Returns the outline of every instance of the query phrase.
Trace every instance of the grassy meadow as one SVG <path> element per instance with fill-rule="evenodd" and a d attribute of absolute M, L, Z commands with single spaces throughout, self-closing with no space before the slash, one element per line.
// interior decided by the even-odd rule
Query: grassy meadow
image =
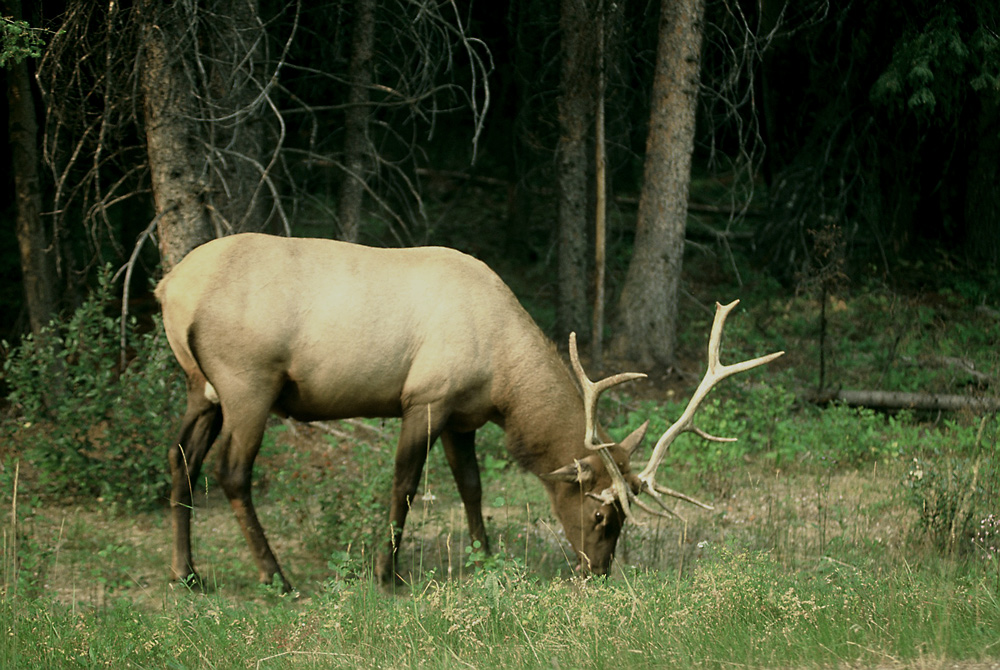
<path fill-rule="evenodd" d="M 649 417 L 654 440 L 680 412 L 703 369 L 713 299 L 744 298 L 727 325 L 722 360 L 730 362 L 784 348 L 788 354 L 772 365 L 722 383 L 703 408 L 698 425 L 710 433 L 738 437 L 736 443 L 709 443 L 689 434 L 676 441 L 657 479 L 715 505 L 711 511 L 678 505 L 684 520 L 648 518 L 624 531 L 613 573 L 608 579 L 579 579 L 539 482 L 506 460 L 501 430 L 488 426 L 478 438 L 492 556 L 469 546 L 461 504 L 440 450 L 433 450 L 403 540 L 408 587 L 385 594 L 370 579 L 371 557 L 385 519 L 397 422 L 364 420 L 308 425 L 273 420 L 255 470 L 258 511 L 280 561 L 297 590 L 289 596 L 256 583 L 256 570 L 221 490 L 210 476 L 199 482 L 193 530 L 195 559 L 208 586 L 199 592 L 166 581 L 171 530 L 167 514 L 165 444 L 179 424 L 183 386 L 158 330 L 133 333 L 137 358 L 121 376 L 104 362 L 120 336 L 99 295 L 51 336 L 61 343 L 29 342 L 8 357 L 4 377 L 12 391 L 0 427 L 0 504 L 3 510 L 0 584 L 0 668 L 661 668 L 665 667 L 994 668 L 1000 666 L 1000 424 L 995 413 L 892 411 L 814 405 L 803 400 L 817 383 L 821 346 L 825 377 L 841 387 L 990 396 L 997 377 L 1000 318 L 970 287 L 904 293 L 874 283 L 850 294 L 827 298 L 827 335 L 819 342 L 819 300 L 806 294 L 784 298 L 768 280 L 750 278 L 741 288 L 693 285 L 684 305 L 682 351 L 676 371 L 615 391 L 602 401 L 602 421 L 619 437 Z M 62 389 L 46 386 L 48 358 L 60 349 Z"/>

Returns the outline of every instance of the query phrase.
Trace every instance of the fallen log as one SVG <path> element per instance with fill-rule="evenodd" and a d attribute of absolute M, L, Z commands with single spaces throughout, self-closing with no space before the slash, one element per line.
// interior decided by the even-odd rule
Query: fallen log
<path fill-rule="evenodd" d="M 975 412 L 988 412 L 1000 410 L 1000 398 L 968 396 L 953 394 L 917 393 L 868 390 L 846 390 L 840 389 L 814 394 L 809 400 L 814 403 L 821 404 L 837 402 L 849 405 L 883 409 L 907 409 L 937 411 L 954 411 L 967 410 Z"/>

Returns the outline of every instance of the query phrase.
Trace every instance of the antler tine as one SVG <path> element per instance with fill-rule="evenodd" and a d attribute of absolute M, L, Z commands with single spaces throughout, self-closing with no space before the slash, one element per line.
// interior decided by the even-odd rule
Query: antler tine
<path fill-rule="evenodd" d="M 570 356 L 573 369 L 578 379 L 584 398 L 586 430 L 585 443 L 589 449 L 596 450 L 608 447 L 610 444 L 602 443 L 596 439 L 596 416 L 597 404 L 601 393 L 609 388 L 634 379 L 645 378 L 647 374 L 630 372 L 620 373 L 603 379 L 597 382 L 590 380 L 583 368 L 579 358 L 575 331 L 570 333 L 569 340 Z"/>
<path fill-rule="evenodd" d="M 682 515 L 670 507 L 657 495 L 653 495 L 653 500 L 659 505 L 660 509 L 654 508 L 646 504 L 639 498 L 630 492 L 632 501 L 638 506 L 649 514 L 655 516 L 666 518 L 675 518 L 683 521 L 687 520 Z M 636 525 L 642 525 L 638 521 Z"/>
<path fill-rule="evenodd" d="M 679 499 L 707 510 L 713 510 L 714 506 L 704 503 L 693 497 L 657 483 L 655 489 L 651 489 L 654 493 L 655 491 L 654 498 L 658 499 L 657 494 L 662 494 Z"/>
<path fill-rule="evenodd" d="M 605 489 L 600 493 L 587 493 L 588 496 L 608 505 L 612 504 L 617 500 L 620 504 L 626 519 L 638 525 L 643 525 L 633 514 L 631 510 L 631 503 L 635 504 L 648 513 L 656 516 L 667 517 L 683 518 L 673 510 L 669 508 L 659 496 L 654 495 L 654 499 L 664 511 L 655 509 L 647 505 L 634 494 L 611 457 L 607 448 L 603 448 L 598 451 L 612 480 L 612 486 Z"/>
<path fill-rule="evenodd" d="M 702 380 L 679 419 L 672 424 L 656 443 L 649 461 L 643 470 L 638 476 L 644 488 L 653 495 L 660 493 L 676 497 L 709 509 L 712 507 L 655 483 L 655 474 L 672 442 L 683 432 L 694 432 L 707 439 L 718 441 L 734 441 L 736 438 L 723 438 L 712 436 L 694 426 L 694 416 L 701 403 L 717 383 L 734 374 L 752 369 L 769 362 L 783 355 L 783 351 L 728 365 L 722 364 L 719 359 L 722 333 L 726 318 L 740 300 L 736 300 L 726 305 L 717 304 L 708 349 L 708 367 Z"/>
<path fill-rule="evenodd" d="M 734 442 L 738 441 L 738 438 L 714 436 L 701 429 L 696 426 L 692 426 L 691 431 L 708 441 L 721 442 Z"/>
<path fill-rule="evenodd" d="M 660 509 L 656 509 L 648 505 L 628 488 L 625 488 L 625 502 L 621 505 L 627 518 L 638 525 L 643 525 L 631 514 L 630 505 L 633 503 L 651 515 L 667 518 L 676 518 L 684 521 L 683 516 L 666 504 L 660 493 L 677 498 L 709 510 L 714 509 L 711 505 L 703 503 L 692 497 L 657 484 L 657 489 L 642 489 L 649 492 Z M 600 494 L 588 493 L 587 495 L 606 504 L 612 504 L 616 499 L 622 501 L 610 487 Z"/>
<path fill-rule="evenodd" d="M 630 501 L 635 502 L 645 507 L 634 495 L 608 449 L 613 443 L 602 443 L 597 438 L 597 423 L 596 418 L 597 404 L 601 393 L 609 388 L 628 381 L 646 377 L 645 373 L 620 373 L 595 382 L 588 377 L 580 361 L 575 331 L 569 336 L 570 360 L 582 391 L 584 404 L 586 431 L 584 444 L 587 448 L 598 452 L 612 481 L 612 486 L 594 497 L 609 505 L 618 499 L 627 519 L 637 522 L 630 509 Z"/>

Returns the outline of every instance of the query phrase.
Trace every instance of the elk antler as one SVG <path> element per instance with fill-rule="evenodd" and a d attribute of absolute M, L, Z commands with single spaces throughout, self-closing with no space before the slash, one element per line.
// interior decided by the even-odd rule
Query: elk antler
<path fill-rule="evenodd" d="M 585 444 L 591 449 L 598 449 L 613 446 L 609 443 L 601 443 L 596 441 L 596 408 L 600 394 L 607 389 L 628 381 L 647 377 L 647 374 L 630 372 L 617 374 L 596 382 L 591 381 L 584 370 L 579 358 L 576 340 L 576 332 L 571 332 L 569 342 L 571 363 L 579 381 L 584 398 L 586 429 Z"/>
<path fill-rule="evenodd" d="M 597 440 L 597 431 L 596 410 L 599 397 L 602 392 L 614 386 L 635 379 L 644 378 L 648 375 L 641 373 L 620 373 L 596 382 L 589 379 L 580 361 L 576 341 L 576 332 L 571 332 L 569 342 L 571 363 L 576 374 L 583 393 L 586 427 L 585 446 L 589 449 L 597 451 L 612 479 L 612 486 L 599 495 L 587 494 L 607 504 L 613 503 L 616 499 L 620 501 L 627 518 L 635 521 L 629 507 L 629 501 L 635 497 L 614 460 L 609 450 L 613 443 L 602 443 Z"/>
<path fill-rule="evenodd" d="M 640 373 L 622 373 L 595 383 L 588 379 L 579 360 L 574 332 L 570 336 L 570 348 L 571 360 L 584 394 L 585 415 L 587 424 L 586 447 L 598 451 L 612 480 L 612 486 L 597 494 L 587 494 L 607 504 L 618 500 L 627 518 L 638 523 L 630 510 L 631 502 L 653 515 L 679 517 L 677 513 L 667 506 L 661 495 L 680 499 L 706 509 L 714 509 L 709 505 L 701 502 L 692 497 L 655 482 L 655 473 L 673 441 L 683 432 L 694 432 L 707 440 L 731 442 L 737 439 L 716 437 L 696 428 L 693 418 L 701 403 L 716 384 L 729 376 L 765 364 L 783 355 L 782 351 L 727 366 L 719 361 L 722 330 L 728 314 L 740 301 L 736 300 L 727 305 L 717 304 L 708 349 L 708 369 L 681 416 L 659 439 L 645 468 L 638 476 L 641 487 L 639 493 L 649 492 L 661 509 L 654 509 L 640 500 L 627 483 L 608 449 L 612 445 L 596 442 L 596 405 L 600 393 L 610 387 L 629 380 L 647 376 Z"/>
<path fill-rule="evenodd" d="M 663 510 L 676 516 L 675 512 L 668 508 L 661 494 L 684 500 L 708 509 L 712 507 L 655 482 L 655 474 L 667 451 L 675 439 L 684 432 L 694 432 L 706 439 L 714 441 L 731 442 L 737 438 L 714 437 L 694 426 L 694 416 L 701 403 L 717 383 L 732 375 L 767 363 L 783 355 L 784 351 L 729 365 L 722 364 L 719 359 L 722 332 L 725 321 L 729 313 L 740 301 L 736 300 L 726 305 L 717 304 L 708 349 L 708 367 L 704 376 L 680 418 L 672 424 L 656 443 L 649 461 L 638 477 L 642 485 L 642 490 L 650 493 Z M 647 512 L 651 509 L 639 503 Z"/>

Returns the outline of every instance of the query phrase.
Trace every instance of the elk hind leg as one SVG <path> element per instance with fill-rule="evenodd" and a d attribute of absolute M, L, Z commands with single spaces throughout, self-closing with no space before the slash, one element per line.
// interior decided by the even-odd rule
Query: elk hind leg
<path fill-rule="evenodd" d="M 193 491 L 207 453 L 220 432 L 222 424 L 222 413 L 218 404 L 208 396 L 214 396 L 214 392 L 206 393 L 206 380 L 201 375 L 188 379 L 188 403 L 179 438 L 168 450 L 172 481 L 170 501 L 174 541 L 173 540 L 170 580 L 198 583 L 198 577 L 193 563 L 190 536 L 190 527 L 193 499 Z"/>
<path fill-rule="evenodd" d="M 276 575 L 281 581 L 283 591 L 288 592 L 293 589 L 279 566 L 255 511 L 251 493 L 253 463 L 259 450 L 269 410 L 270 403 L 258 406 L 254 412 L 253 402 L 244 402 L 238 405 L 241 415 L 239 420 L 230 421 L 230 413 L 224 412 L 225 416 L 219 442 L 218 478 L 240 526 L 258 568 L 261 583 L 270 584 Z"/>

